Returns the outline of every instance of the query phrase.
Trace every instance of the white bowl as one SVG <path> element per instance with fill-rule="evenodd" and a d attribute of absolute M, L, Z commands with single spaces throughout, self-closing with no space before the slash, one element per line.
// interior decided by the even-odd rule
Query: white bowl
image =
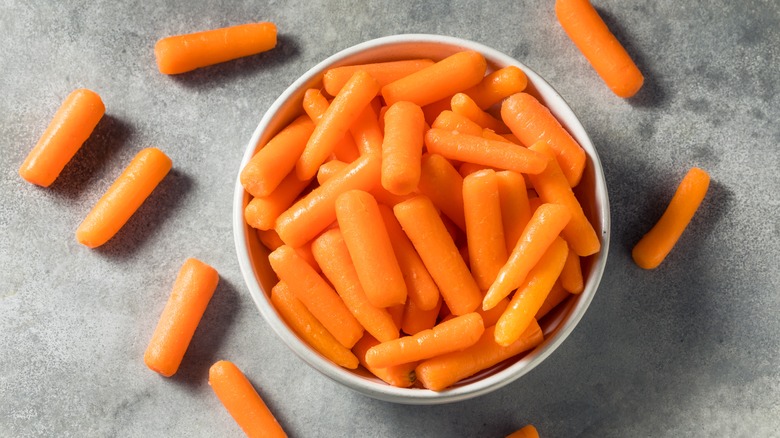
<path fill-rule="evenodd" d="M 267 259 L 268 251 L 259 241 L 255 232 L 244 220 L 244 208 L 250 200 L 237 176 L 234 195 L 233 210 L 234 239 L 240 267 L 251 295 L 264 318 L 281 339 L 304 361 L 326 376 L 356 391 L 381 400 L 409 404 L 439 404 L 469 399 L 498 389 L 516 380 L 544 361 L 568 336 L 583 316 L 595 293 L 603 273 L 607 257 L 610 225 L 609 205 L 605 180 L 598 154 L 580 122 L 560 95 L 538 75 L 518 61 L 496 50 L 478 43 L 453 37 L 422 34 L 408 34 L 379 38 L 342 50 L 313 67 L 287 88 L 265 113 L 247 146 L 239 171 L 245 166 L 257 149 L 302 112 L 301 102 L 305 91 L 310 88 L 321 88 L 324 71 L 336 66 L 416 58 L 441 59 L 459 51 L 472 50 L 482 53 L 487 60 L 489 72 L 512 64 L 521 68 L 529 78 L 528 91 L 543 102 L 586 151 L 588 158 L 582 181 L 576 190 L 585 212 L 601 237 L 601 252 L 583 260 L 584 291 L 570 299 L 540 321 L 545 335 L 544 343 L 525 355 L 507 361 L 458 383 L 445 391 L 433 391 L 415 388 L 399 388 L 388 385 L 361 369 L 351 371 L 334 364 L 307 345 L 287 326 L 270 302 L 269 295 L 276 279 Z"/>

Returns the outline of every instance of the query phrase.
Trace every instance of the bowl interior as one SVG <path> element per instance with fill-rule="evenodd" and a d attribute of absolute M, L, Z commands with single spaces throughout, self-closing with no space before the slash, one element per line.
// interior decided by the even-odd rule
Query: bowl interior
<path fill-rule="evenodd" d="M 234 196 L 233 226 L 235 243 L 241 270 L 251 295 L 263 316 L 277 334 L 298 356 L 323 374 L 357 391 L 382 400 L 412 404 L 436 404 L 466 399 L 492 391 L 519 378 L 544 360 L 568 335 L 579 321 L 593 298 L 605 266 L 609 241 L 609 205 L 604 177 L 598 155 L 584 129 L 565 101 L 537 74 L 521 63 L 502 53 L 481 44 L 457 38 L 434 35 L 398 35 L 369 41 L 341 51 L 312 68 L 291 85 L 272 105 L 262 118 L 247 147 L 240 168 L 244 167 L 257 149 L 302 113 L 302 102 L 305 91 L 310 88 L 322 88 L 322 76 L 327 69 L 338 66 L 415 58 L 441 59 L 462 50 L 477 50 L 485 56 L 490 71 L 512 65 L 518 66 L 528 75 L 529 83 L 527 91 L 544 103 L 586 151 L 588 158 L 583 178 L 576 191 L 585 212 L 601 238 L 602 249 L 599 254 L 583 259 L 584 292 L 570 298 L 540 321 L 546 340 L 531 352 L 493 367 L 440 392 L 414 388 L 398 388 L 388 385 L 361 369 L 351 371 L 335 365 L 309 347 L 288 328 L 270 303 L 270 291 L 277 280 L 267 260 L 268 251 L 260 242 L 255 231 L 244 222 L 243 211 L 250 199 L 237 177 Z"/>

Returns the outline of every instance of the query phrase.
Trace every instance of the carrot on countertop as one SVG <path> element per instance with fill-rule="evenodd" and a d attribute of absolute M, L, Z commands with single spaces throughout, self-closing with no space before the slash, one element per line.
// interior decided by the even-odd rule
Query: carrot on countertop
<path fill-rule="evenodd" d="M 275 226 L 276 220 L 279 216 L 288 209 L 309 184 L 310 180 L 299 180 L 294 172 L 290 172 L 275 189 L 272 193 L 264 197 L 255 197 L 246 206 L 244 212 L 244 216 L 247 223 L 254 228 L 265 230 L 271 229 Z"/>
<path fill-rule="evenodd" d="M 472 312 L 457 317 L 411 336 L 406 336 L 390 341 L 381 343 L 369 349 L 366 355 L 366 362 L 372 367 L 383 367 L 397 365 L 426 359 L 466 348 L 477 342 L 484 331 L 483 321 L 479 314 Z"/>
<path fill-rule="evenodd" d="M 568 249 L 566 242 L 558 236 L 538 262 L 528 274 L 524 282 L 514 294 L 508 306 L 496 324 L 495 333 L 495 339 L 498 344 L 506 346 L 517 340 L 533 320 L 535 315 L 541 307 L 559 276 L 565 262 Z"/>
<path fill-rule="evenodd" d="M 360 155 L 371 153 L 382 153 L 383 135 L 383 131 L 380 127 L 378 117 L 371 104 L 369 104 L 362 110 L 358 116 L 350 126 L 349 131 L 349 135 L 351 135 Z"/>
<path fill-rule="evenodd" d="M 520 429 L 507 436 L 506 438 L 539 438 L 539 435 L 536 429 L 533 425 L 528 425 Z"/>
<path fill-rule="evenodd" d="M 434 64 L 434 61 L 427 59 L 413 59 L 409 60 L 393 61 L 376 63 L 345 66 L 332 68 L 325 72 L 323 79 L 323 85 L 326 92 L 334 97 L 357 70 L 364 70 L 377 80 L 381 87 Z"/>
<path fill-rule="evenodd" d="M 383 187 L 390 192 L 397 195 L 405 195 L 412 192 L 417 188 L 420 178 L 420 163 L 422 155 L 425 120 L 421 108 L 413 103 L 402 101 L 390 106 L 385 115 L 385 133 L 384 140 L 381 146 L 382 162 L 381 182 Z"/>
<path fill-rule="evenodd" d="M 361 365 L 374 375 L 385 382 L 393 386 L 400 387 L 409 387 L 416 381 L 415 372 L 414 372 L 417 362 L 413 362 L 387 367 L 373 367 L 367 364 L 365 360 L 366 354 L 369 349 L 381 343 L 368 333 L 366 333 L 361 340 L 356 343 L 352 350 L 359 360 Z"/>
<path fill-rule="evenodd" d="M 145 352 L 144 357 L 145 364 L 152 370 L 168 378 L 176 373 L 199 323 L 217 286 L 219 279 L 219 274 L 214 268 L 194 258 L 189 258 L 183 264 L 174 283 L 172 291 Z"/>
<path fill-rule="evenodd" d="M 544 316 L 561 303 L 572 294 L 565 290 L 558 279 L 553 286 L 551 290 L 548 294 L 544 302 L 534 317 L 537 320 L 541 320 Z"/>
<path fill-rule="evenodd" d="M 462 193 L 463 178 L 448 160 L 439 154 L 424 154 L 421 161 L 421 173 L 418 187 L 421 193 L 427 196 L 433 203 L 440 210 L 462 230 L 466 230 Z"/>
<path fill-rule="evenodd" d="M 564 289 L 573 294 L 580 294 L 584 289 L 584 281 L 581 266 L 580 258 L 574 251 L 570 250 L 568 253 L 567 258 L 560 276 L 561 285 L 562 285 Z"/>
<path fill-rule="evenodd" d="M 421 362 L 415 369 L 417 380 L 421 382 L 425 388 L 436 391 L 445 389 L 461 380 L 493 366 L 509 358 L 536 347 L 543 341 L 543 333 L 538 324 L 534 321 L 517 341 L 507 347 L 498 345 L 494 339 L 494 327 L 488 327 L 477 342 L 471 346 L 462 350 L 435 357 Z"/>
<path fill-rule="evenodd" d="M 502 119 L 516 137 L 527 147 L 539 141 L 544 141 L 549 144 L 554 151 L 557 160 L 570 186 L 574 187 L 578 185 L 585 167 L 586 155 L 583 149 L 548 109 L 534 97 L 526 93 L 516 93 L 505 100 L 502 105 L 501 112 Z"/>
<path fill-rule="evenodd" d="M 495 170 L 485 169 L 474 173 L 464 178 L 463 189 L 464 210 L 466 225 L 466 233 L 470 267 L 477 284 L 482 291 L 488 290 L 508 258 L 501 212 L 501 203 L 499 197 L 498 182 Z"/>
<path fill-rule="evenodd" d="M 370 303 L 358 277 L 358 274 L 343 237 L 340 229 L 333 229 L 325 232 L 314 240 L 311 247 L 315 259 L 321 268 L 325 276 L 329 280 L 347 307 L 368 333 L 383 342 L 398 338 L 399 331 L 391 316 L 384 308 L 376 307 Z"/>
<path fill-rule="evenodd" d="M 33 149 L 29 153 L 19 170 L 19 175 L 28 182 L 44 187 L 51 185 L 61 172 L 65 166 L 73 157 L 92 133 L 105 112 L 105 107 L 99 95 L 93 91 L 81 88 L 70 93 L 57 111 L 43 134 Z"/>
<path fill-rule="evenodd" d="M 636 94 L 643 84 L 644 78 L 626 50 L 612 33 L 588 0 L 556 0 L 555 11 L 559 22 L 570 38 L 603 80 L 616 95 L 623 98 L 629 98 Z"/>
<path fill-rule="evenodd" d="M 314 124 L 308 116 L 302 115 L 296 119 L 276 135 L 259 150 L 250 160 L 241 172 L 240 179 L 243 186 L 253 197 L 264 197 L 269 196 L 293 169 L 314 128 Z"/>
<path fill-rule="evenodd" d="M 511 253 L 520 237 L 531 216 L 530 207 L 527 194 L 526 186 L 522 175 L 511 171 L 501 171 L 496 173 L 501 210 L 502 223 L 504 228 L 504 233 L 506 242 L 507 254 Z"/>
<path fill-rule="evenodd" d="M 350 369 L 355 369 L 358 365 L 358 360 L 352 352 L 337 340 L 291 291 L 286 283 L 280 281 L 271 290 L 271 301 L 277 311 L 290 327 L 296 333 L 309 345 L 328 359 L 340 366 Z"/>
<path fill-rule="evenodd" d="M 424 310 L 418 307 L 413 300 L 408 300 L 405 306 L 401 329 L 405 333 L 409 335 L 414 335 L 421 331 L 433 328 L 436 324 L 442 301 L 440 296 L 436 305 L 432 309 Z"/>
<path fill-rule="evenodd" d="M 456 93 L 451 100 L 451 107 L 453 112 L 468 118 L 482 127 L 501 133 L 505 133 L 509 131 L 507 127 L 502 122 L 483 110 L 465 93 Z"/>
<path fill-rule="evenodd" d="M 430 66 L 408 75 L 382 87 L 381 93 L 387 104 L 391 105 L 399 101 L 407 101 L 412 102 L 420 106 L 424 106 L 469 88 L 479 83 L 483 79 L 487 66 L 484 56 L 476 51 L 464 51 L 452 55 Z"/>
<path fill-rule="evenodd" d="M 501 269 L 496 279 L 486 294 L 483 300 L 483 309 L 487 310 L 493 307 L 503 298 L 507 296 L 514 290 L 522 285 L 528 274 L 543 256 L 559 235 L 571 218 L 569 210 L 565 206 L 554 204 L 542 204 L 530 219 L 507 262 Z"/>
<path fill-rule="evenodd" d="M 435 119 L 431 125 L 431 128 L 440 129 L 450 131 L 457 131 L 460 133 L 479 136 L 482 135 L 483 129 L 481 126 L 465 116 L 458 114 L 448 109 L 441 112 Z"/>
<path fill-rule="evenodd" d="M 302 105 L 304 110 L 316 125 L 320 123 L 325 112 L 331 105 L 319 89 L 308 89 L 304 94 Z M 356 145 L 351 135 L 347 133 L 334 145 L 333 154 L 338 160 L 348 163 L 353 161 L 360 155 Z"/>
<path fill-rule="evenodd" d="M 155 45 L 155 55 L 159 71 L 164 74 L 170 75 L 183 73 L 199 68 L 267 51 L 275 47 L 277 42 L 277 28 L 273 23 L 267 22 L 240 25 L 193 33 L 162 38 Z"/>
<path fill-rule="evenodd" d="M 105 243 L 115 235 L 148 197 L 167 174 L 172 166 L 171 159 L 157 148 L 146 148 L 139 152 L 127 167 L 95 205 L 76 231 L 76 237 L 79 242 L 91 248 L 97 247 Z"/>
<path fill-rule="evenodd" d="M 276 437 L 280 438 L 288 437 L 251 383 L 236 365 L 229 361 L 221 360 L 210 366 L 208 383 L 225 408 L 248 437 L 260 437 L 266 438 Z"/>
<path fill-rule="evenodd" d="M 643 269 L 653 269 L 661 264 L 679 239 L 706 195 L 710 181 L 710 177 L 707 172 L 699 168 L 694 167 L 689 170 L 677 188 L 667 208 L 659 220 L 648 233 L 643 236 L 633 249 L 632 256 L 636 264 Z"/>
<path fill-rule="evenodd" d="M 479 305 L 482 295 L 475 281 L 443 223 L 430 199 L 421 195 L 396 205 L 394 209 L 394 214 L 417 251 L 425 266 L 439 288 L 441 295 L 451 312 L 456 315 L 462 315 L 474 311 Z"/>
<path fill-rule="evenodd" d="M 469 96 L 481 109 L 485 110 L 509 96 L 522 91 L 526 88 L 528 82 L 526 74 L 519 68 L 515 66 L 507 66 L 491 73 L 485 76 L 480 83 L 467 90 L 462 92 Z"/>
<path fill-rule="evenodd" d="M 364 329 L 352 314 L 338 295 L 324 279 L 290 246 L 283 245 L 272 252 L 268 257 L 272 268 L 282 282 L 287 284 L 290 290 L 338 341 L 347 348 L 351 348 L 362 336 Z"/>

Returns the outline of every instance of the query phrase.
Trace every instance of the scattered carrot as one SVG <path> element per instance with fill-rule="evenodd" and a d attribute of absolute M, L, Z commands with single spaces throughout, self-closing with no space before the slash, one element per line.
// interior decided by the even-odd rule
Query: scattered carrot
<path fill-rule="evenodd" d="M 416 72 L 408 75 L 382 87 L 381 92 L 388 106 L 400 101 L 408 101 L 423 106 L 432 103 L 478 84 L 483 79 L 487 66 L 486 61 L 483 55 L 474 51 L 464 51 L 452 55 L 434 64 Z"/>
<path fill-rule="evenodd" d="M 515 66 L 507 66 L 491 73 L 485 76 L 480 83 L 469 89 L 462 92 L 469 96 L 480 108 L 484 110 L 489 108 L 503 99 L 513 94 L 523 91 L 526 87 L 528 82 L 527 77 L 521 69 Z"/>
<path fill-rule="evenodd" d="M 451 312 L 456 315 L 461 315 L 471 312 L 478 307 L 481 297 L 481 292 L 459 253 L 458 250 L 443 224 L 432 202 L 426 196 L 418 196 L 394 206 L 394 212 L 399 222 L 420 256 L 429 272 L 439 288 L 441 294 Z"/>
<path fill-rule="evenodd" d="M 552 113 L 534 97 L 526 93 L 517 93 L 506 99 L 502 104 L 501 113 L 502 119 L 512 132 L 525 146 L 529 146 L 539 141 L 547 142 L 555 152 L 556 158 L 570 186 L 574 187 L 578 185 L 585 167 L 586 157 L 585 152 L 576 141 L 561 125 Z"/>
<path fill-rule="evenodd" d="M 319 168 L 317 174 L 317 180 L 319 185 L 323 184 L 329 179 L 345 168 L 349 164 L 342 161 L 336 160 L 331 160 L 322 164 Z"/>
<path fill-rule="evenodd" d="M 531 213 L 524 179 L 521 174 L 510 171 L 496 172 L 501 210 L 502 223 L 504 228 L 504 234 L 506 242 L 507 254 L 511 253 L 520 237 L 531 216 Z"/>
<path fill-rule="evenodd" d="M 440 129 L 450 131 L 457 131 L 461 133 L 472 135 L 482 135 L 483 129 L 480 125 L 474 122 L 468 118 L 460 114 L 458 114 L 450 110 L 444 110 L 435 119 L 431 125 L 431 128 Z"/>
<path fill-rule="evenodd" d="M 483 301 L 483 309 L 487 310 L 493 307 L 503 298 L 507 296 L 515 289 L 522 285 L 531 269 L 536 265 L 570 220 L 571 215 L 566 207 L 555 204 L 543 204 L 533 215 L 523 232 L 507 262 L 501 269 L 495 281 L 486 294 Z"/>
<path fill-rule="evenodd" d="M 240 25 L 182 35 L 172 36 L 161 39 L 155 44 L 155 55 L 159 71 L 164 74 L 170 75 L 183 73 L 203 67 L 256 54 L 267 51 L 275 47 L 277 42 L 277 28 L 273 23 L 263 22 Z"/>
<path fill-rule="evenodd" d="M 284 320 L 291 328 L 299 336 L 309 345 L 325 357 L 340 366 L 350 369 L 355 369 L 358 365 L 358 360 L 353 353 L 337 340 L 291 291 L 286 283 L 280 281 L 273 288 L 271 294 L 271 302 Z"/>
<path fill-rule="evenodd" d="M 468 118 L 482 127 L 490 129 L 496 132 L 508 132 L 508 128 L 502 122 L 483 110 L 465 93 L 456 93 L 451 100 L 451 105 L 452 111 L 463 116 Z"/>
<path fill-rule="evenodd" d="M 506 438 L 539 438 L 539 435 L 535 427 L 531 425 L 528 425 L 520 429 L 507 436 Z"/>
<path fill-rule="evenodd" d="M 218 284 L 219 275 L 214 268 L 194 258 L 189 258 L 183 264 L 178 274 L 170 296 L 163 311 L 144 355 L 144 362 L 150 369 L 168 378 L 176 373 L 198 325 Z"/>
<path fill-rule="evenodd" d="M 314 122 L 315 124 L 319 124 L 330 105 L 328 101 L 319 89 L 308 89 L 304 94 L 302 103 L 304 110 Z M 353 161 L 360 155 L 354 140 L 350 134 L 344 134 L 334 147 L 333 154 L 337 160 L 349 163 Z"/>
<path fill-rule="evenodd" d="M 541 307 L 539 309 L 534 317 L 537 320 L 539 320 L 570 296 L 572 295 L 561 286 L 560 279 L 556 281 Z"/>
<path fill-rule="evenodd" d="M 80 243 L 92 248 L 102 245 L 114 236 L 129 219 L 162 180 L 171 168 L 172 164 L 170 158 L 157 148 L 146 148 L 139 152 L 124 171 L 114 182 L 96 204 L 78 228 L 76 232 L 76 238 Z"/>
<path fill-rule="evenodd" d="M 533 322 L 518 340 L 507 347 L 498 345 L 494 339 L 494 327 L 488 327 L 477 342 L 468 348 L 439 356 L 424 361 L 417 366 L 415 370 L 417 378 L 425 388 L 436 391 L 445 389 L 461 380 L 493 366 L 509 358 L 536 347 L 543 341 L 543 333 L 537 322 Z"/>
<path fill-rule="evenodd" d="M 567 258 L 560 276 L 561 283 L 564 289 L 573 294 L 580 294 L 584 289 L 584 281 L 581 266 L 580 257 L 575 252 L 570 250 L 568 253 Z"/>
<path fill-rule="evenodd" d="M 89 89 L 77 89 L 69 94 L 56 113 L 42 136 L 26 158 L 19 170 L 20 176 L 28 182 L 44 187 L 51 185 L 72 158 L 91 134 L 105 112 L 105 107 L 99 95 Z"/>
<path fill-rule="evenodd" d="M 432 309 L 424 310 L 418 307 L 413 300 L 408 300 L 405 306 L 401 330 L 408 335 L 414 335 L 424 330 L 432 329 L 436 324 L 437 319 L 442 302 L 440 296 L 436 305 Z"/>
<path fill-rule="evenodd" d="M 463 178 L 447 159 L 437 154 L 424 154 L 421 161 L 421 174 L 418 187 L 421 193 L 427 196 L 433 203 L 440 210 L 462 230 L 466 230 L 462 193 Z"/>
<path fill-rule="evenodd" d="M 623 98 L 629 98 L 636 94 L 643 84 L 644 77 L 625 49 L 615 37 L 588 0 L 556 0 L 555 11 L 559 22 L 571 39 L 603 80 L 616 95 Z"/>
<path fill-rule="evenodd" d="M 403 388 L 410 387 L 416 380 L 414 370 L 418 362 L 413 362 L 387 367 L 371 367 L 365 360 L 366 354 L 369 349 L 381 343 L 368 333 L 366 333 L 361 340 L 356 343 L 352 350 L 359 360 L 361 365 L 374 375 L 390 385 Z"/>
<path fill-rule="evenodd" d="M 422 331 L 412 336 L 408 336 L 381 343 L 369 349 L 366 355 L 366 362 L 372 367 L 386 367 L 430 358 L 466 348 L 477 342 L 484 331 L 483 321 L 480 315 L 473 312 L 456 317 L 449 321 L 436 325 L 431 329 Z"/>
<path fill-rule="evenodd" d="M 251 383 L 236 365 L 228 361 L 221 360 L 211 366 L 209 372 L 209 384 L 225 408 L 248 437 L 270 437 L 287 438 L 286 434 Z"/>
<path fill-rule="evenodd" d="M 420 161 L 422 156 L 424 127 L 425 122 L 423 113 L 419 106 L 409 102 L 401 101 L 390 106 L 385 115 L 385 134 L 384 141 L 381 146 L 382 162 L 381 182 L 383 187 L 390 192 L 397 195 L 407 195 L 417 188 L 420 177 Z"/>
<path fill-rule="evenodd" d="M 667 208 L 655 226 L 637 243 L 632 252 L 632 256 L 636 264 L 644 269 L 652 269 L 660 265 L 679 239 L 706 195 L 710 181 L 710 177 L 707 172 L 695 167 L 690 169 L 681 182 L 671 200 Z"/>
<path fill-rule="evenodd" d="M 380 86 L 384 86 L 401 78 L 435 64 L 431 59 L 415 59 L 410 60 L 393 61 L 336 67 L 326 71 L 323 77 L 323 86 L 328 94 L 335 96 L 356 71 L 361 70 L 365 71 L 377 80 Z"/>
<path fill-rule="evenodd" d="M 294 172 L 290 172 L 281 182 L 270 195 L 263 197 L 256 197 L 251 200 L 245 208 L 244 215 L 245 219 L 249 225 L 255 228 L 265 230 L 272 229 L 275 225 L 276 219 L 292 205 L 295 200 L 309 184 L 309 180 L 299 180 Z"/>
<path fill-rule="evenodd" d="M 488 289 L 495 279 L 508 257 L 504 233 L 496 172 L 487 168 L 472 174 L 463 179 L 463 195 L 469 258 L 471 271 L 480 289 L 484 291 Z"/>
<path fill-rule="evenodd" d="M 382 153 L 383 137 L 383 132 L 380 127 L 377 115 L 374 111 L 372 105 L 366 105 L 366 106 L 351 125 L 349 131 L 361 155 L 372 153 Z"/>

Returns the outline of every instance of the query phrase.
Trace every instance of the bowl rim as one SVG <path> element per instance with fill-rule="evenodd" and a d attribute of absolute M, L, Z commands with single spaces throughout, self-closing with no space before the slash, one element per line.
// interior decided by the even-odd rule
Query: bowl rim
<path fill-rule="evenodd" d="M 455 37 L 431 34 L 400 34 L 372 39 L 344 49 L 321 61 L 298 78 L 280 95 L 266 111 L 257 126 L 246 148 L 237 173 L 233 201 L 233 226 L 234 242 L 242 275 L 252 298 L 263 317 L 272 329 L 293 352 L 310 366 L 329 378 L 363 394 L 382 400 L 399 403 L 424 405 L 448 403 L 473 398 L 503 387 L 525 375 L 547 358 L 574 330 L 592 301 L 605 269 L 610 239 L 610 210 L 605 177 L 599 156 L 584 128 L 568 104 L 555 89 L 533 70 L 510 56 L 477 42 Z M 502 65 L 516 65 L 525 72 L 530 83 L 545 96 L 545 104 L 585 150 L 593 165 L 596 204 L 600 205 L 601 253 L 594 261 L 583 292 L 568 311 L 568 320 L 558 324 L 552 337 L 514 363 L 499 371 L 468 384 L 441 391 L 413 388 L 400 388 L 362 377 L 331 362 L 313 350 L 286 325 L 267 298 L 255 273 L 247 241 L 249 228 L 244 219 L 244 203 L 247 195 L 240 181 L 240 172 L 254 154 L 261 136 L 285 102 L 301 87 L 341 60 L 368 50 L 390 45 L 412 44 L 414 43 L 453 46 L 482 53 L 488 61 Z"/>

